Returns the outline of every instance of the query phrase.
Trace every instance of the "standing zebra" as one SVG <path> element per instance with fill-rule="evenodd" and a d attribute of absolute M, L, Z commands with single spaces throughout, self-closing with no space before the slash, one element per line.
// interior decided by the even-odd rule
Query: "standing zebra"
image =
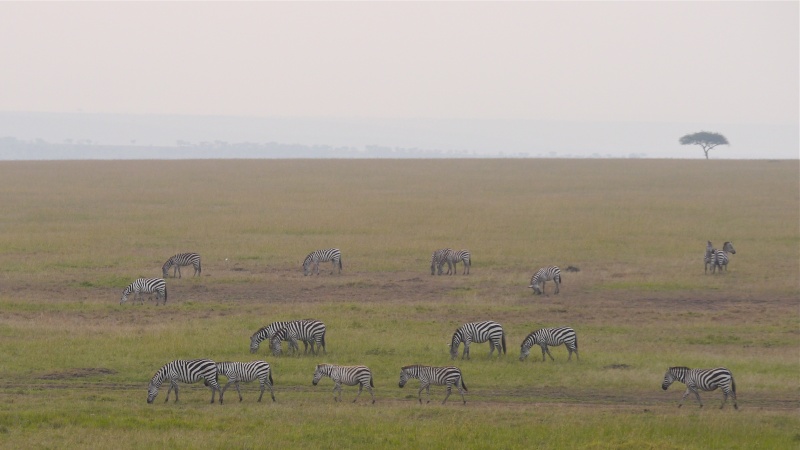
<path fill-rule="evenodd" d="M 463 249 L 457 251 L 453 250 L 449 250 L 446 255 L 448 266 L 447 275 L 456 274 L 456 269 L 457 263 L 463 261 L 464 267 L 463 275 L 469 274 L 469 272 L 471 265 L 471 256 L 469 250 Z M 452 263 L 452 272 L 451 274 L 450 266 Z"/>
<path fill-rule="evenodd" d="M 227 377 L 228 381 L 222 389 L 220 393 L 220 403 L 222 403 L 223 396 L 226 389 L 233 383 L 239 395 L 241 403 L 243 398 L 240 391 L 239 382 L 250 382 L 258 379 L 260 383 L 260 395 L 257 402 L 261 402 L 266 387 L 269 388 L 273 402 L 275 401 L 271 368 L 268 362 L 262 361 L 253 361 L 251 362 L 218 362 L 217 365 L 218 374 Z"/>
<path fill-rule="evenodd" d="M 286 326 L 276 332 L 270 340 L 270 346 L 274 356 L 278 356 L 282 353 L 281 345 L 281 341 L 285 340 L 289 342 L 289 347 L 293 353 L 300 350 L 297 344 L 298 340 L 311 343 L 311 353 L 316 355 L 320 348 L 326 353 L 325 340 L 326 327 L 324 323 L 320 321 L 311 319 L 303 320 L 289 322 Z M 315 352 L 315 343 L 318 349 Z"/>
<path fill-rule="evenodd" d="M 446 262 L 448 265 L 448 274 L 451 268 L 451 263 L 447 257 L 448 253 L 453 251 L 447 247 L 443 249 L 435 250 L 432 255 L 431 260 L 431 275 L 435 275 L 438 268 L 438 275 L 442 275 L 442 267 Z"/>
<path fill-rule="evenodd" d="M 548 266 L 540 269 L 534 274 L 531 280 L 529 288 L 532 288 L 534 293 L 539 295 L 544 294 L 544 282 L 552 280 L 555 284 L 555 290 L 554 294 L 557 295 L 560 291 L 559 287 L 561 282 L 561 276 L 560 269 L 556 266 Z"/>
<path fill-rule="evenodd" d="M 712 258 L 712 273 L 715 273 L 718 267 L 720 274 L 724 268 L 726 272 L 729 259 L 728 252 L 732 254 L 737 254 L 731 242 L 725 242 L 723 246 L 722 250 L 714 250 Z"/>
<path fill-rule="evenodd" d="M 468 392 L 467 386 L 465 385 L 462 374 L 459 368 L 451 366 L 449 367 L 437 367 L 418 365 L 409 365 L 401 368 L 399 387 L 402 389 L 410 378 L 420 379 L 420 388 L 418 394 L 420 404 L 422 403 L 421 394 L 423 390 L 426 390 L 428 398 L 427 404 L 430 402 L 430 385 L 445 385 L 447 393 L 442 403 L 443 405 L 451 394 L 452 388 L 455 384 L 461 394 L 463 403 L 466 404 L 464 392 Z"/>
<path fill-rule="evenodd" d="M 709 265 L 713 265 L 713 256 L 715 252 L 715 249 L 714 249 L 711 241 L 707 241 L 707 246 L 705 251 L 704 260 L 705 272 L 706 274 L 709 266 Z"/>
<path fill-rule="evenodd" d="M 175 394 L 175 402 L 178 402 L 178 381 L 185 383 L 193 383 L 203 380 L 205 385 L 209 387 L 212 391 L 211 403 L 214 403 L 216 392 L 220 390 L 218 379 L 217 365 L 213 360 L 206 359 L 182 360 L 178 359 L 166 364 L 160 369 L 156 373 L 149 384 L 147 402 L 149 404 L 153 402 L 157 395 L 159 389 L 163 382 L 168 380 L 171 384 L 164 402 L 168 402 L 170 393 L 174 388 Z M 220 405 L 223 402 L 222 393 L 220 393 Z"/>
<path fill-rule="evenodd" d="M 201 274 L 201 259 L 199 254 L 195 253 L 179 253 L 168 259 L 162 267 L 163 278 L 167 278 L 169 269 L 174 266 L 173 273 L 173 279 L 177 273 L 179 279 L 181 276 L 180 267 L 192 265 L 194 269 L 194 276 L 197 276 Z"/>
<path fill-rule="evenodd" d="M 287 326 L 291 321 L 277 321 L 261 328 L 251 336 L 250 349 L 250 353 L 256 353 L 261 342 L 265 340 L 269 341 L 277 331 Z M 304 341 L 305 351 L 307 351 L 308 343 Z M 309 321 L 314 319 L 305 319 Z"/>
<path fill-rule="evenodd" d="M 315 387 L 323 376 L 327 376 L 331 378 L 335 384 L 333 391 L 335 401 L 340 401 L 342 390 L 341 385 L 344 384 L 350 386 L 359 385 L 359 390 L 357 395 L 353 402 L 354 404 L 362 392 L 363 388 L 366 388 L 372 396 L 372 403 L 375 404 L 375 398 L 372 387 L 374 387 L 372 374 L 369 368 L 365 366 L 342 366 L 327 364 L 317 364 L 312 383 Z M 335 393 L 338 391 L 338 399 Z"/>
<path fill-rule="evenodd" d="M 450 351 L 451 359 L 456 359 L 458 352 L 458 348 L 461 342 L 465 343 L 462 358 L 470 359 L 469 352 L 469 347 L 471 342 L 481 343 L 489 341 L 490 345 L 490 358 L 495 348 L 497 349 L 499 357 L 502 348 L 503 355 L 506 353 L 506 342 L 504 330 L 501 325 L 493 321 L 484 321 L 467 323 L 458 328 L 453 335 L 450 346 Z"/>
<path fill-rule="evenodd" d="M 733 400 L 734 408 L 739 409 L 736 400 L 736 386 L 731 372 L 727 369 L 723 367 L 711 369 L 690 369 L 687 367 L 671 367 L 666 371 L 662 385 L 662 389 L 667 390 L 672 383 L 677 380 L 686 384 L 687 388 L 679 403 L 679 408 L 681 407 L 684 400 L 690 393 L 694 393 L 702 409 L 703 405 L 699 395 L 698 390 L 711 391 L 721 388 L 724 396 L 720 409 L 722 409 L 727 401 L 729 394 Z"/>
<path fill-rule="evenodd" d="M 576 357 L 579 361 L 577 336 L 574 330 L 569 327 L 558 327 L 556 328 L 544 328 L 531 332 L 522 342 L 521 347 L 520 362 L 528 357 L 532 346 L 538 344 L 542 350 L 542 360 L 545 361 L 545 353 L 554 360 L 547 346 L 557 346 L 565 344 L 569 352 L 568 362 L 570 360 L 573 352 L 576 354 Z"/>
<path fill-rule="evenodd" d="M 134 295 L 134 301 L 139 298 L 140 304 L 145 303 L 140 294 L 156 294 L 156 305 L 158 305 L 159 299 L 163 297 L 163 304 L 165 304 L 167 300 L 167 293 L 166 284 L 163 279 L 153 278 L 139 278 L 124 289 L 121 297 L 120 304 L 125 303 L 132 292 Z"/>
<path fill-rule="evenodd" d="M 314 272 L 319 276 L 319 262 L 332 262 L 333 266 L 333 270 L 335 270 L 338 263 L 338 273 L 341 273 L 342 268 L 341 253 L 339 249 L 331 248 L 332 249 L 316 250 L 305 257 L 303 264 L 304 277 Z"/>

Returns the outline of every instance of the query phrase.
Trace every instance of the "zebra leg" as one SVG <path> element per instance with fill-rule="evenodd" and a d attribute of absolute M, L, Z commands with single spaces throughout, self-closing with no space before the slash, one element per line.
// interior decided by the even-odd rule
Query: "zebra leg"
<path fill-rule="evenodd" d="M 560 291 L 560 287 L 559 289 L 560 283 L 558 281 L 554 280 L 555 286 L 555 290 L 554 295 L 558 295 Z"/>
<path fill-rule="evenodd" d="M 545 345 L 541 345 L 542 355 L 542 361 L 545 362 L 546 360 L 545 356 L 546 352 L 546 347 Z"/>
<path fill-rule="evenodd" d="M 235 382 L 235 386 L 240 399 L 240 402 L 242 402 L 243 398 L 240 391 L 240 384 L 238 380 Z M 220 399 L 220 403 L 222 403 L 222 394 L 221 392 Z M 262 388 L 262 395 L 263 393 L 263 386 Z"/>
<path fill-rule="evenodd" d="M 547 354 L 551 359 L 551 361 L 554 361 L 554 359 L 551 354 L 548 347 L 546 345 L 544 348 Z"/>
<path fill-rule="evenodd" d="M 365 385 L 371 396 L 372 400 L 372 404 L 376 403 L 375 402 L 375 398 L 372 387 L 368 385 Z"/>
<path fill-rule="evenodd" d="M 462 355 L 462 360 L 465 358 L 469 360 L 470 359 L 469 352 L 469 341 L 465 340 L 464 343 L 464 349 Z"/>
<path fill-rule="evenodd" d="M 452 385 L 450 384 L 448 384 L 446 390 L 446 395 L 442 403 L 444 405 L 451 394 L 452 390 Z"/>
<path fill-rule="evenodd" d="M 353 399 L 353 403 L 357 403 L 356 402 L 361 394 L 363 389 L 363 383 L 359 383 L 359 389 L 357 394 L 354 400 Z"/>
<path fill-rule="evenodd" d="M 271 383 L 267 380 L 265 383 L 269 389 L 271 394 L 271 397 L 274 403 L 276 401 L 275 398 L 272 383 Z"/>

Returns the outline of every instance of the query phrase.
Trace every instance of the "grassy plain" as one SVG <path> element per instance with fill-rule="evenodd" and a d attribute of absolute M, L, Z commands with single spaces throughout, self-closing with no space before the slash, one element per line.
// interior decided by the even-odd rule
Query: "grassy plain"
<path fill-rule="evenodd" d="M 800 174 L 797 161 L 533 160 L 383 160 L 2 162 L 0 170 L 0 448 L 153 448 L 262 447 L 351 448 L 796 448 L 800 443 Z M 328 355 L 272 357 L 264 346 L 256 356 L 273 364 L 277 402 L 256 403 L 257 384 L 243 385 L 243 403 L 229 390 L 225 405 L 209 405 L 210 392 L 201 385 L 181 386 L 181 402 L 164 404 L 165 386 L 152 406 L 145 403 L 147 383 L 161 365 L 179 357 L 250 361 L 249 335 L 268 322 L 307 317 L 323 320 L 328 326 Z M 700 393 L 706 406 L 700 410 L 692 397 L 678 410 L 683 384 L 661 391 L 663 372 L 671 365 L 730 368 L 736 378 L 740 410 L 718 410 L 721 392 Z M 167 257 L 186 250 L 203 255 L 203 276 L 168 280 L 169 300 L 166 306 L 118 304 L 122 289 L 138 276 L 158 276 Z M 443 388 L 433 388 L 431 404 L 418 405 L 416 382 L 398 389 L 399 367 L 414 363 L 461 366 L 469 391 L 465 407 L 456 394 L 442 407 Z M 342 405 L 333 403 L 330 380 L 310 385 L 315 363 L 368 364 L 375 374 L 377 404 L 349 403 L 356 389 L 345 388 Z M 508 355 L 489 360 L 487 344 L 473 344 L 471 361 L 450 361 L 446 346 L 453 331 L 463 322 L 487 319 L 502 323 L 508 335 Z M 520 342 L 532 329 L 569 324 L 578 332 L 581 360 L 568 362 L 563 346 L 551 350 L 557 361 L 542 362 L 535 348 L 526 362 L 518 361 Z M 447 277 L 429 275 L 430 252 L 445 246 L 472 250 L 472 274 Z M 580 267 L 580 273 L 565 273 L 560 296 L 533 297 L 527 285 L 533 271 L 548 264 Z M 303 278 L 300 263 L 311 249 L 337 247 L 343 251 L 344 273 Z M 727 239 L 737 248 L 726 274 L 704 275 L 702 257 L 707 239 L 720 248 Z"/>

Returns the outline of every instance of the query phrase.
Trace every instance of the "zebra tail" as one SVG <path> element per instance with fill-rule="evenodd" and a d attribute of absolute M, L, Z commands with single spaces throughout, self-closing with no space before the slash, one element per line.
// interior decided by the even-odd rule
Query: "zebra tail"
<path fill-rule="evenodd" d="M 339 258 L 339 268 L 341 271 L 342 267 L 342 258 Z"/>
<path fill-rule="evenodd" d="M 371 374 L 370 379 L 370 387 L 375 387 L 373 382 L 373 378 Z M 734 392 L 735 394 L 735 389 Z"/>
<path fill-rule="evenodd" d="M 274 386 L 274 384 L 272 376 L 272 371 L 270 370 L 268 374 L 269 383 Z"/>
<path fill-rule="evenodd" d="M 502 346 L 503 354 L 506 354 L 506 337 L 504 331 L 502 334 L 502 338 L 501 343 L 502 341 Z"/>
<path fill-rule="evenodd" d="M 736 386 L 735 381 L 732 375 L 731 376 L 731 388 L 735 398 L 736 395 Z"/>
<path fill-rule="evenodd" d="M 468 389 L 464 381 L 463 374 L 460 378 L 461 382 L 461 385 L 464 390 L 464 391 L 468 392 Z"/>
<path fill-rule="evenodd" d="M 166 303 L 167 299 L 167 288 L 165 284 L 164 295 L 164 304 Z"/>

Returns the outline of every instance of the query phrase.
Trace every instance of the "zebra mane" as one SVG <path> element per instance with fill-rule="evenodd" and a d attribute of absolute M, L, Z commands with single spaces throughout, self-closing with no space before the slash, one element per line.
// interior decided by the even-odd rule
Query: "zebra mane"
<path fill-rule="evenodd" d="M 424 366 L 417 364 L 413 364 L 415 365 L 410 365 L 402 367 L 401 370 L 405 370 L 413 368 L 425 367 Z"/>

